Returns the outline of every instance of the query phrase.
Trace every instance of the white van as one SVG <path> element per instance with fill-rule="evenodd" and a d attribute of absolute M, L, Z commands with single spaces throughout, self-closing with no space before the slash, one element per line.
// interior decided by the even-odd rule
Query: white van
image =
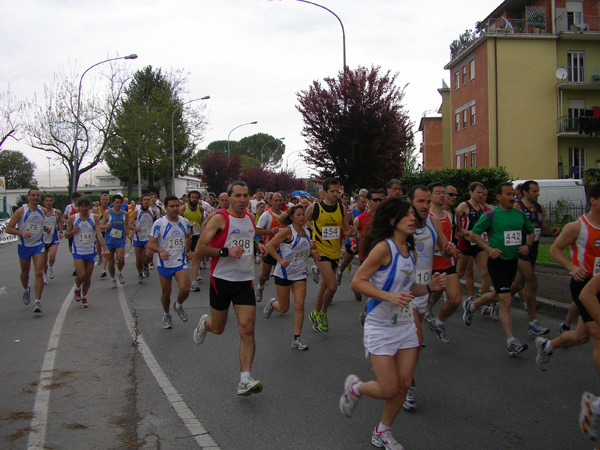
<path fill-rule="evenodd" d="M 544 206 L 548 213 L 554 212 L 557 217 L 555 221 L 559 221 L 563 223 L 569 222 L 585 212 L 587 200 L 583 180 L 577 179 L 534 179 L 539 184 L 540 192 L 538 202 Z M 516 180 L 512 182 L 514 187 L 528 180 Z"/>

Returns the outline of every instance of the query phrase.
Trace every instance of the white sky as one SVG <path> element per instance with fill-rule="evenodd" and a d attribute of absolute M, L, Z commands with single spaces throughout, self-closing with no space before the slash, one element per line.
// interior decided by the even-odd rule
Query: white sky
<path fill-rule="evenodd" d="M 259 124 L 241 127 L 231 134 L 231 141 L 260 132 L 285 138 L 286 152 L 284 162 L 304 176 L 310 172 L 299 156 L 305 145 L 300 133 L 303 125 L 295 94 L 307 88 L 312 81 L 335 76 L 342 67 L 342 36 L 340 24 L 329 12 L 315 6 L 294 0 L 190 0 L 164 1 L 21 0 L 3 2 L 0 23 L 0 92 L 9 88 L 22 100 L 36 96 L 42 101 L 44 84 L 51 84 L 55 72 L 75 66 L 79 72 L 106 58 L 136 53 L 140 58 L 128 62 L 133 72 L 148 65 L 165 69 L 182 69 L 188 76 L 186 100 L 211 95 L 206 102 L 209 124 L 201 149 L 214 140 L 225 139 L 234 127 L 254 120 Z M 423 111 L 439 108 L 441 98 L 437 90 L 449 76 L 442 68 L 449 60 L 449 43 L 490 13 L 502 0 L 464 0 L 458 3 L 444 0 L 317 0 L 338 15 L 345 26 L 347 63 L 350 68 L 375 65 L 398 74 L 398 85 L 407 84 L 405 104 L 416 131 Z M 48 185 L 48 165 L 45 153 L 9 140 L 3 148 L 21 150 L 37 164 L 36 177 L 40 186 Z M 66 183 L 66 177 L 54 162 L 51 184 Z M 94 68 L 84 78 L 83 86 L 92 85 Z M 416 133 L 417 149 L 422 134 Z M 82 185 L 89 179 L 89 173 L 83 176 Z"/>

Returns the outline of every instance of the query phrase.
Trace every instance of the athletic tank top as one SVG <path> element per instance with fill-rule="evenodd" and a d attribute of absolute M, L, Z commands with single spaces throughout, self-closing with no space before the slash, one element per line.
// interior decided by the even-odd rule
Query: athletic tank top
<path fill-rule="evenodd" d="M 87 220 L 81 220 L 79 213 L 76 212 L 73 227 L 79 227 L 79 231 L 74 234 L 73 237 L 72 254 L 85 255 L 96 254 L 96 237 L 94 216 L 90 214 Z"/>
<path fill-rule="evenodd" d="M 470 202 L 466 202 L 469 210 L 469 213 L 461 217 L 461 227 L 466 230 L 471 230 L 475 225 L 479 219 L 479 218 L 485 211 L 485 209 L 482 205 L 478 211 L 472 206 Z"/>
<path fill-rule="evenodd" d="M 151 209 L 149 209 L 145 212 L 139 208 L 137 215 L 134 226 L 134 228 L 141 228 L 140 232 L 135 231 L 134 236 L 134 242 L 144 242 L 148 241 L 152 228 L 152 226 L 155 220 L 154 214 L 153 214 Z"/>
<path fill-rule="evenodd" d="M 31 211 L 27 204 L 22 205 L 23 210 L 23 214 L 18 223 L 18 229 L 21 231 L 25 231 L 30 233 L 30 237 L 26 239 L 19 235 L 19 244 L 28 247 L 36 247 L 43 242 L 44 226 L 45 216 L 41 208 L 38 206 L 36 211 Z"/>
<path fill-rule="evenodd" d="M 399 251 L 395 243 L 392 239 L 388 238 L 385 241 L 389 248 L 391 260 L 387 265 L 380 267 L 370 279 L 370 283 L 374 286 L 384 291 L 393 293 L 410 291 L 415 281 L 415 264 L 411 251 L 408 256 L 403 256 Z M 390 302 L 371 299 L 368 300 L 366 322 L 373 325 L 385 326 L 398 325 L 414 325 L 412 302 L 404 308 L 393 306 Z"/>
<path fill-rule="evenodd" d="M 51 244 L 54 240 L 58 238 L 58 231 L 57 227 L 58 225 L 58 221 L 56 215 L 56 209 L 52 208 L 50 216 L 45 215 L 44 226 L 48 228 L 48 232 L 44 231 L 44 244 Z"/>
<path fill-rule="evenodd" d="M 287 226 L 280 223 L 279 219 L 285 215 L 283 211 L 278 215 L 274 214 L 270 208 L 263 213 L 263 215 L 269 215 L 264 217 L 271 217 L 270 224 L 266 223 L 264 229 L 277 228 L 283 229 Z M 264 246 L 266 245 L 271 238 L 275 235 L 267 235 L 262 236 Z M 260 223 L 260 217 L 259 220 Z"/>
<path fill-rule="evenodd" d="M 209 245 L 214 248 L 221 248 L 225 247 L 229 249 L 241 245 L 243 246 L 244 252 L 240 259 L 228 257 L 215 257 L 211 258 L 211 276 L 220 279 L 230 281 L 250 281 L 254 279 L 254 244 L 255 226 L 251 217 L 246 211 L 242 217 L 236 217 L 232 215 L 226 210 L 220 210 L 217 214 L 224 215 L 226 224 L 225 228 L 216 234 L 211 240 Z"/>
<path fill-rule="evenodd" d="M 533 225 L 535 234 L 535 238 L 534 245 L 537 245 L 541 235 L 541 231 L 543 215 L 542 207 L 536 202 L 534 205 L 533 209 L 529 209 L 520 199 L 515 201 L 520 205 L 522 211 L 527 217 Z"/>
<path fill-rule="evenodd" d="M 436 216 L 431 212 L 429 213 L 431 217 L 436 217 L 439 221 L 442 226 L 443 232 L 448 241 L 451 241 L 452 235 L 453 226 L 453 222 L 451 214 L 447 211 L 443 209 L 444 217 L 440 218 Z M 433 266 L 433 270 L 443 270 L 452 267 L 454 263 L 452 258 L 447 258 L 443 257 L 440 251 L 436 249 L 434 253 Z"/>
<path fill-rule="evenodd" d="M 115 213 L 111 207 L 109 210 L 109 217 L 107 223 L 111 223 L 111 226 L 106 230 L 105 235 L 105 239 L 107 244 L 117 243 L 125 240 L 125 213 L 122 208 L 119 213 Z"/>
<path fill-rule="evenodd" d="M 178 268 L 186 265 L 185 248 L 185 241 L 186 237 L 190 232 L 190 226 L 187 219 L 178 216 L 178 222 L 170 222 L 165 215 L 154 222 L 152 229 L 152 236 L 157 239 L 158 246 L 168 252 L 170 256 L 167 261 L 158 258 L 160 268 Z"/>
<path fill-rule="evenodd" d="M 310 253 L 310 239 L 308 229 L 304 229 L 306 235 L 302 238 L 294 228 L 292 224 L 288 226 L 292 231 L 292 239 L 288 242 L 282 242 L 279 247 L 279 253 L 282 258 L 292 262 L 284 269 L 278 262 L 274 271 L 274 275 L 287 280 L 294 281 L 306 279 L 306 262 Z"/>
<path fill-rule="evenodd" d="M 585 215 L 581 215 L 578 219 L 581 223 L 580 232 L 575 242 L 570 246 L 572 262 L 575 266 L 584 268 L 589 272 L 590 276 L 597 276 L 600 272 L 600 229 L 591 224 Z"/>
<path fill-rule="evenodd" d="M 203 216 L 203 208 L 198 204 L 195 211 L 190 209 L 187 203 L 185 205 L 183 217 L 189 221 L 192 228 L 192 235 L 201 235 L 201 229 L 200 227 L 202 222 Z"/>
<path fill-rule="evenodd" d="M 432 221 L 431 216 L 427 216 L 423 228 L 416 228 L 413 236 L 417 253 L 416 274 L 416 283 L 421 284 L 429 284 L 431 280 L 431 276 L 433 263 L 433 258 L 436 246 L 437 238 L 437 232 L 436 232 Z"/>
<path fill-rule="evenodd" d="M 362 242 L 364 242 L 364 239 L 360 240 L 362 234 L 362 238 L 366 237 L 366 232 L 368 224 L 373 220 L 375 214 L 371 214 L 367 211 L 358 216 L 358 228 L 357 243 L 359 254 L 359 259 L 362 263 L 366 257 L 363 252 L 363 247 Z"/>
<path fill-rule="evenodd" d="M 313 215 L 313 238 L 316 244 L 316 248 L 321 257 L 325 257 L 334 260 L 339 260 L 341 251 L 341 237 L 343 220 L 344 220 L 341 204 L 337 202 L 333 206 L 325 205 L 322 201 L 315 205 L 315 211 Z M 314 214 L 316 214 L 317 218 L 314 218 Z"/>

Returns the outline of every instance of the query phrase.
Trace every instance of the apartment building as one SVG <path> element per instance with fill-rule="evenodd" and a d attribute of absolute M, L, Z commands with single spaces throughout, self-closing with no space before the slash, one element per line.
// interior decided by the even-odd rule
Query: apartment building
<path fill-rule="evenodd" d="M 442 159 L 444 168 L 489 167 L 505 167 L 514 179 L 581 177 L 585 171 L 600 172 L 600 53 L 599 2 L 590 0 L 506 0 L 478 24 L 475 32 L 464 34 L 451 44 L 451 61 L 444 67 L 449 71 L 450 84 L 438 90 L 442 97 Z M 424 155 L 428 148 L 435 149 L 427 140 L 426 130 L 432 116 L 422 119 Z"/>

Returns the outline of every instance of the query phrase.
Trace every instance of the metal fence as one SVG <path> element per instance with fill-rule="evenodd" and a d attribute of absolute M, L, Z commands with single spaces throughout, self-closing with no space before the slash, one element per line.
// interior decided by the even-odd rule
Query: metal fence
<path fill-rule="evenodd" d="M 589 207 L 584 204 L 574 204 L 561 201 L 553 202 L 542 204 L 546 210 L 546 223 L 548 227 L 561 227 L 566 224 L 573 221 L 583 214 L 589 211 Z"/>

